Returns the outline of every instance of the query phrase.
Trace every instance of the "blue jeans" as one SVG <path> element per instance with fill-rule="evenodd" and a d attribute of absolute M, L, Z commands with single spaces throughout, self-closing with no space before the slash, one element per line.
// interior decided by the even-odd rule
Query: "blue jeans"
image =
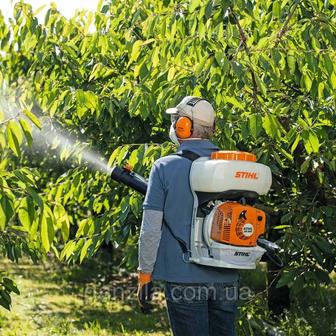
<path fill-rule="evenodd" d="M 237 311 L 238 291 L 238 284 L 216 283 L 177 283 L 165 282 L 165 293 L 170 323 L 174 336 L 235 336 L 235 320 Z"/>

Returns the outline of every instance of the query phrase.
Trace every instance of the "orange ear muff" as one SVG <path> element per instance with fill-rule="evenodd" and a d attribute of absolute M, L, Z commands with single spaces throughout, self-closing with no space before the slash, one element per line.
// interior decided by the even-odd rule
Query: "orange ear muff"
<path fill-rule="evenodd" d="M 182 139 L 189 138 L 192 134 L 192 127 L 193 129 L 192 121 L 187 117 L 180 117 L 176 122 L 175 127 L 176 135 L 177 137 Z"/>

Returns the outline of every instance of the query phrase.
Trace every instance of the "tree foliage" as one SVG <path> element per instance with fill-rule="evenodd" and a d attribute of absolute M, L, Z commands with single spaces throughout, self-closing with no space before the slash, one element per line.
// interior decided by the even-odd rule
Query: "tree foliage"
<path fill-rule="evenodd" d="M 0 80 L 5 101 L 17 106 L 15 115 L 1 112 L 0 139 L 1 156 L 0 173 L 0 217 L 1 239 L 8 239 L 15 248 L 4 250 L 15 259 L 20 256 L 20 249 L 33 256 L 52 251 L 63 260 L 74 261 L 93 255 L 103 242 L 112 244 L 116 250 L 122 251 L 126 265 L 131 268 L 136 265 L 136 245 L 142 198 L 136 193 L 114 183 L 106 175 L 66 163 L 61 164 L 54 162 L 55 149 L 34 149 L 34 130 L 43 126 L 43 118 L 50 118 L 67 132 L 110 159 L 110 165 L 129 161 L 139 173 L 146 175 L 155 159 L 169 153 L 173 148 L 166 140 L 169 121 L 164 118 L 164 109 L 174 105 L 185 95 L 204 96 L 215 105 L 218 119 L 215 140 L 221 148 L 245 150 L 256 153 L 259 161 L 270 166 L 273 174 L 272 192 L 262 200 L 273 216 L 281 218 L 276 228 L 283 233 L 280 243 L 284 250 L 286 266 L 278 285 L 288 285 L 296 290 L 329 282 L 329 274 L 335 269 L 336 163 L 335 129 L 336 75 L 336 19 L 335 1 L 307 0 L 296 1 L 244 0 L 229 1 L 205 0 L 179 1 L 170 0 L 112 1 L 100 2 L 96 13 L 81 12 L 68 21 L 54 6 L 47 11 L 44 23 L 39 22 L 29 5 L 20 2 L 15 6 L 14 17 L 7 22 L 0 16 Z"/>

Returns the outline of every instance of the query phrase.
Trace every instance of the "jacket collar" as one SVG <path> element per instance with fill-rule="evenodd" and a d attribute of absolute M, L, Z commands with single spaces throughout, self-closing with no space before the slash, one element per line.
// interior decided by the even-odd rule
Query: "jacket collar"
<path fill-rule="evenodd" d="M 206 139 L 197 139 L 193 140 L 187 140 L 183 141 L 181 145 L 179 146 L 178 151 L 183 150 L 201 149 L 218 150 L 218 147 L 208 140 Z"/>

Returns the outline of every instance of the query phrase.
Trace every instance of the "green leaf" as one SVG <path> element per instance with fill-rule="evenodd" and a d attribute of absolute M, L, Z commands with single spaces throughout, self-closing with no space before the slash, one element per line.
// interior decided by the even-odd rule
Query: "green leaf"
<path fill-rule="evenodd" d="M 290 272 L 285 272 L 287 273 L 283 273 L 279 280 L 276 284 L 276 288 L 280 288 L 286 286 L 292 287 L 291 286 L 294 279 L 294 275 Z"/>
<path fill-rule="evenodd" d="M 323 68 L 327 70 L 328 75 L 331 76 L 333 72 L 334 66 L 333 67 L 333 62 L 330 57 L 328 53 L 324 53 L 326 54 L 323 54 L 324 66 Z"/>
<path fill-rule="evenodd" d="M 5 209 L 4 209 L 2 204 L 0 202 L 0 231 L 4 231 L 5 228 L 7 224 L 6 213 Z"/>
<path fill-rule="evenodd" d="M 305 130 L 302 132 L 302 136 L 305 148 L 308 154 L 311 154 L 312 152 L 317 153 L 319 150 L 320 144 L 317 135 L 311 130 L 309 131 Z"/>
<path fill-rule="evenodd" d="M 29 174 L 29 170 L 27 175 L 27 171 L 21 170 L 16 170 L 15 169 L 14 174 L 17 178 L 23 182 L 28 186 L 34 186 L 35 184 L 35 182 L 31 174 Z"/>
<path fill-rule="evenodd" d="M 4 133 L 1 133 L 0 131 L 0 149 L 5 150 L 3 149 L 7 148 L 7 143 Z"/>
<path fill-rule="evenodd" d="M 92 244 L 92 242 L 93 242 L 91 238 L 85 241 L 85 243 L 81 249 L 80 258 L 80 263 L 82 263 L 83 259 L 86 257 L 88 249 Z"/>
<path fill-rule="evenodd" d="M 313 152 L 317 153 L 319 150 L 320 144 L 317 136 L 315 132 L 311 131 L 309 133 L 308 139 L 309 137 L 309 141 L 313 150 Z"/>
<path fill-rule="evenodd" d="M 256 73 L 254 77 L 258 87 L 264 97 L 268 96 L 267 95 L 267 92 L 265 84 L 263 80 L 262 81 Z"/>
<path fill-rule="evenodd" d="M 97 109 L 98 105 L 98 96 L 94 93 L 91 91 L 84 91 L 85 106 L 92 111 L 94 111 Z"/>
<path fill-rule="evenodd" d="M 320 100 L 324 100 L 325 98 L 324 91 L 324 87 L 325 87 L 323 82 L 320 82 L 318 85 L 318 99 Z"/>
<path fill-rule="evenodd" d="M 334 255 L 333 246 L 333 245 L 328 242 L 325 238 L 317 236 L 314 241 L 314 244 L 318 246 L 318 248 L 322 250 L 322 251 L 328 255 L 332 256 Z"/>
<path fill-rule="evenodd" d="M 324 257 L 323 254 L 322 254 L 320 249 L 313 244 L 309 244 L 309 245 L 311 249 L 311 251 L 313 255 L 319 264 L 323 264 Z"/>
<path fill-rule="evenodd" d="M 129 66 L 132 62 L 136 61 L 140 53 L 142 45 L 143 45 L 143 41 L 142 40 L 138 40 L 133 44 L 131 53 L 129 61 L 127 66 Z"/>
<path fill-rule="evenodd" d="M 296 74 L 295 73 L 296 60 L 293 54 L 294 53 L 289 53 L 287 57 L 287 61 L 291 76 L 292 75 Z"/>
<path fill-rule="evenodd" d="M 170 70 L 169 68 L 167 79 L 168 81 L 172 81 L 174 77 L 175 73 L 175 69 L 174 67 L 170 67 Z"/>
<path fill-rule="evenodd" d="M 88 233 L 90 229 L 90 224 L 91 224 L 89 220 L 88 219 L 84 219 L 78 223 L 78 229 L 76 233 L 76 238 L 80 238 L 79 237 L 88 235 Z"/>
<path fill-rule="evenodd" d="M 279 124 L 275 116 L 271 115 L 272 114 L 268 114 L 264 117 L 263 118 L 263 127 L 268 135 L 272 138 L 278 140 L 282 139 L 281 138 L 281 135 L 280 128 Z"/>
<path fill-rule="evenodd" d="M 200 22 L 199 20 L 198 29 L 198 34 L 200 39 L 203 39 L 205 35 L 206 29 L 206 28 L 202 20 Z"/>
<path fill-rule="evenodd" d="M 62 204 L 58 203 L 57 203 L 54 208 L 54 212 L 55 220 L 60 222 L 66 219 L 67 217 L 67 215 L 65 209 Z"/>
<path fill-rule="evenodd" d="M 285 228 L 289 228 L 292 226 L 290 225 L 278 225 L 274 227 L 273 228 L 273 229 L 278 230 L 287 229 Z"/>
<path fill-rule="evenodd" d="M 293 143 L 291 147 L 291 151 L 292 155 L 293 153 L 297 147 L 301 139 L 301 136 L 302 135 L 298 134 Z"/>
<path fill-rule="evenodd" d="M 117 157 L 118 157 L 119 153 L 122 148 L 122 146 L 120 146 L 116 148 L 112 153 L 110 157 L 108 162 L 108 166 L 110 167 L 114 164 Z"/>
<path fill-rule="evenodd" d="M 292 162 L 293 162 L 293 156 L 286 151 L 286 150 L 281 147 L 279 147 L 279 150 L 286 158 L 287 159 Z"/>
<path fill-rule="evenodd" d="M 18 216 L 21 223 L 28 233 L 30 229 L 35 217 L 35 211 L 33 202 L 31 198 L 30 197 L 26 197 L 21 201 L 20 206 L 18 212 Z"/>
<path fill-rule="evenodd" d="M 273 9 L 272 7 L 273 16 L 278 19 L 280 19 L 281 11 L 280 2 L 279 0 L 275 0 L 274 2 L 273 0 Z"/>
<path fill-rule="evenodd" d="M 234 106 L 241 109 L 244 109 L 243 105 L 234 97 L 232 96 L 226 96 L 225 99 L 226 102 L 230 103 Z"/>
<path fill-rule="evenodd" d="M 137 153 L 138 149 L 134 149 L 136 150 L 133 150 L 129 158 L 128 163 L 132 168 L 134 168 L 138 161 L 138 157 Z"/>
<path fill-rule="evenodd" d="M 62 260 L 66 259 L 66 260 L 70 258 L 70 257 L 73 253 L 76 247 L 76 241 L 72 240 L 71 240 L 67 242 L 60 255 L 60 259 Z"/>
<path fill-rule="evenodd" d="M 4 230 L 6 226 L 9 222 L 12 217 L 13 217 L 14 213 L 12 202 L 5 196 L 7 195 L 3 195 L 0 200 L 0 230 Z"/>
<path fill-rule="evenodd" d="M 21 118 L 20 117 L 19 122 L 20 124 L 25 136 L 28 146 L 30 146 L 31 147 L 33 142 L 32 133 L 31 127 L 30 127 L 29 123 L 25 120 Z"/>
<path fill-rule="evenodd" d="M 3 291 L 0 291 L 0 306 L 1 306 L 6 309 L 9 310 L 10 310 L 10 302 L 9 304 L 8 300 L 5 299 L 5 293 L 7 292 Z"/>
<path fill-rule="evenodd" d="M 58 203 L 57 203 L 54 208 L 54 215 L 56 223 L 56 226 L 61 229 L 62 237 L 63 237 L 63 241 L 67 241 L 69 237 L 70 229 L 70 223 L 67 212 L 66 211 L 62 204 Z"/>
<path fill-rule="evenodd" d="M 42 210 L 43 208 L 44 203 L 42 199 L 33 188 L 29 187 L 27 187 L 27 191 L 32 198 L 38 205 Z"/>
<path fill-rule="evenodd" d="M 201 2 L 200 0 L 191 0 L 189 8 L 189 13 L 193 13 L 195 10 L 196 9 L 200 6 Z"/>
<path fill-rule="evenodd" d="M 49 252 L 52 243 L 55 235 L 53 219 L 50 211 L 47 211 L 47 207 L 45 207 L 45 209 L 41 215 L 40 220 L 40 230 L 41 236 L 42 246 L 45 252 Z"/>
<path fill-rule="evenodd" d="M 22 132 L 17 123 L 13 121 L 10 121 L 7 126 L 7 130 L 8 144 L 10 148 L 18 158 L 19 157 L 21 156 L 21 151 L 20 146 L 22 142 L 23 138 Z"/>
<path fill-rule="evenodd" d="M 308 92 L 311 90 L 312 85 L 312 81 L 309 75 L 306 73 L 307 74 L 303 74 L 303 82 Z"/>
<path fill-rule="evenodd" d="M 330 77 L 331 88 L 334 90 L 336 90 L 336 70 L 335 70 Z"/>
<path fill-rule="evenodd" d="M 62 222 L 61 231 L 64 242 L 68 240 L 69 239 L 70 229 L 70 221 L 67 219 Z"/>
<path fill-rule="evenodd" d="M 124 160 L 128 153 L 128 151 L 130 147 L 129 145 L 124 145 L 121 149 L 118 155 L 117 163 L 120 164 L 121 164 L 123 160 Z"/>
<path fill-rule="evenodd" d="M 135 194 L 131 196 L 130 201 L 130 206 L 133 213 L 136 218 L 139 218 L 141 213 L 142 207 L 142 199 L 139 195 Z"/>
<path fill-rule="evenodd" d="M 249 117 L 249 127 L 251 135 L 256 139 L 257 139 L 262 129 L 262 120 L 261 116 L 254 114 Z"/>
<path fill-rule="evenodd" d="M 302 163 L 300 168 L 300 172 L 304 174 L 307 172 L 311 162 L 311 158 L 306 159 L 303 163 Z"/>
<path fill-rule="evenodd" d="M 46 4 L 43 4 L 43 5 L 39 7 L 34 11 L 33 15 L 36 17 L 46 6 Z"/>
<path fill-rule="evenodd" d="M 6 277 L 4 277 L 3 280 L 3 284 L 5 288 L 6 288 L 8 292 L 13 292 L 18 295 L 20 295 L 20 292 L 17 287 L 13 280 Z"/>
<path fill-rule="evenodd" d="M 42 128 L 41 122 L 40 121 L 35 115 L 35 114 L 30 111 L 26 109 L 23 111 L 24 113 L 34 125 L 40 129 Z"/>

